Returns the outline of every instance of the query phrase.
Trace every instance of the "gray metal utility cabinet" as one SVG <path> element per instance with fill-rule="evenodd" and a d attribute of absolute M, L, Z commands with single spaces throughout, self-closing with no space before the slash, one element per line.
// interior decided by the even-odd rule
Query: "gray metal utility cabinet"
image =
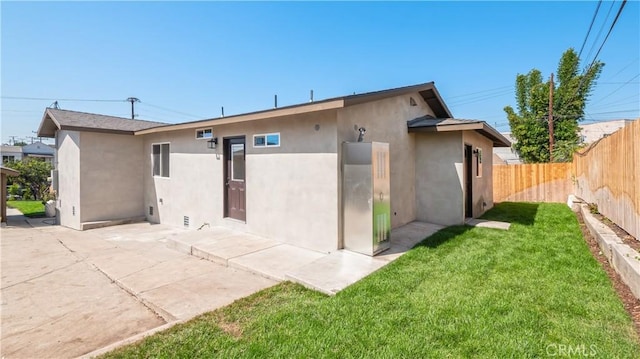
<path fill-rule="evenodd" d="M 343 207 L 343 230 L 344 248 L 356 252 L 372 256 L 390 247 L 390 180 L 389 157 L 389 143 L 344 142 L 342 155 L 343 163 L 342 203 Z"/>

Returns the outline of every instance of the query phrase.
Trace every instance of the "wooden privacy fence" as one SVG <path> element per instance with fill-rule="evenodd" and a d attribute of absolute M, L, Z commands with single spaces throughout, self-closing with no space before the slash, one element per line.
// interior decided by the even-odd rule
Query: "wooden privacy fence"
<path fill-rule="evenodd" d="M 597 204 L 599 212 L 610 219 L 636 238 L 640 238 L 640 120 L 636 120 L 582 152 L 574 155 L 573 162 L 574 166 L 573 173 L 575 177 L 575 194 L 587 202 Z"/>
<path fill-rule="evenodd" d="M 573 184 L 571 178 L 572 163 L 543 163 L 541 164 L 497 165 L 493 166 L 493 198 L 494 202 L 512 201 L 523 202 L 566 202 L 568 195 L 573 192 Z"/>
<path fill-rule="evenodd" d="M 599 141 L 580 153 L 574 154 L 573 163 L 556 163 L 509 165 L 493 165 L 493 202 L 511 201 L 544 202 L 566 202 L 569 194 L 574 194 L 589 203 L 596 203 L 600 212 L 636 238 L 640 238 L 640 120 L 636 120 L 609 136 Z"/>

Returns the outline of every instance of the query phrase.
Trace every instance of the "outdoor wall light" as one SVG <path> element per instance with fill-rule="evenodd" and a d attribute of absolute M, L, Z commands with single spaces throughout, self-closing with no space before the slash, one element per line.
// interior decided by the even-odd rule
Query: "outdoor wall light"
<path fill-rule="evenodd" d="M 216 149 L 216 144 L 217 146 L 218 141 L 217 137 L 214 137 L 207 141 L 207 145 L 209 149 Z"/>

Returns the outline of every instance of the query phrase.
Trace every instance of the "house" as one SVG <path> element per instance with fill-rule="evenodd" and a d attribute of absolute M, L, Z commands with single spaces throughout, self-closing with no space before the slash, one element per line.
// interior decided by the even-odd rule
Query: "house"
<path fill-rule="evenodd" d="M 13 161 L 17 161 L 29 159 L 35 159 L 54 164 L 55 160 L 55 148 L 42 142 L 38 141 L 25 146 L 14 146 L 2 145 L 0 149 L 2 153 L 2 163 Z"/>
<path fill-rule="evenodd" d="M 513 144 L 509 147 L 494 147 L 493 150 L 494 161 L 493 162 L 494 165 L 511 164 L 521 164 L 523 163 L 513 145 L 516 140 L 511 134 L 511 132 L 503 132 L 502 135 Z"/>
<path fill-rule="evenodd" d="M 20 146 L 15 146 L 3 145 L 0 147 L 0 151 L 2 155 L 2 162 L 3 166 L 6 162 L 18 161 L 22 160 L 22 147 Z"/>
<path fill-rule="evenodd" d="M 23 159 L 35 159 L 54 164 L 55 149 L 48 145 L 42 142 L 38 141 L 28 145 L 22 146 L 22 151 Z"/>
<path fill-rule="evenodd" d="M 37 136 L 56 138 L 57 155 L 59 220 L 62 225 L 77 229 L 90 228 L 94 222 L 124 220 L 142 217 L 150 222 L 195 228 L 206 226 L 224 226 L 322 252 L 330 252 L 344 247 L 343 172 L 343 142 L 388 142 L 388 163 L 390 175 L 390 224 L 392 228 L 418 220 L 445 225 L 462 224 L 466 217 L 477 217 L 492 207 L 492 147 L 510 146 L 509 141 L 483 121 L 454 119 L 432 82 L 417 85 L 318 101 L 238 115 L 170 125 L 46 108 Z"/>
<path fill-rule="evenodd" d="M 602 121 L 588 124 L 580 124 L 580 142 L 584 144 L 590 144 L 617 131 L 633 121 L 629 119 L 621 119 L 617 120 Z"/>

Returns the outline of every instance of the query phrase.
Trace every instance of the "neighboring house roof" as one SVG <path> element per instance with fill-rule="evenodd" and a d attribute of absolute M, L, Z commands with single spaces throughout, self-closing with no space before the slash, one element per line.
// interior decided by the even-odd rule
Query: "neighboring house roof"
<path fill-rule="evenodd" d="M 156 127 L 137 131 L 136 134 L 144 134 L 187 129 L 241 122 L 308 113 L 319 111 L 342 108 L 363 103 L 379 100 L 387 98 L 411 93 L 418 92 L 425 101 L 438 117 L 453 117 L 451 113 L 440 96 L 433 82 L 430 82 L 421 84 L 361 94 L 344 96 L 289 106 L 254 112 L 230 116 Z"/>
<path fill-rule="evenodd" d="M 409 132 L 442 132 L 449 131 L 474 130 L 492 140 L 494 147 L 511 147 L 511 142 L 500 133 L 485 122 L 480 120 L 474 120 L 447 118 L 435 118 L 427 115 L 408 121 L 407 124 Z"/>
<path fill-rule="evenodd" d="M 47 107 L 37 133 L 39 137 L 54 137 L 57 130 L 69 130 L 80 131 L 101 132 L 121 134 L 133 134 L 137 131 L 159 126 L 167 125 L 166 123 L 138 120 L 133 120 L 125 118 L 95 114 L 73 111 L 48 108 Z"/>
<path fill-rule="evenodd" d="M 513 145 L 516 143 L 516 140 L 510 132 L 502 132 L 501 134 L 513 144 L 510 148 L 500 148 L 494 147 L 493 152 L 495 157 L 500 158 L 501 162 L 494 162 L 494 164 L 500 164 L 502 161 L 505 164 L 519 164 L 523 163 Z"/>
<path fill-rule="evenodd" d="M 617 120 L 612 120 L 604 121 L 588 124 L 580 124 L 580 133 L 581 141 L 586 144 L 592 143 L 617 131 L 633 121 L 635 120 L 627 119 L 621 119 Z"/>
<path fill-rule="evenodd" d="M 22 146 L 22 153 L 28 156 L 37 157 L 36 155 L 53 156 L 55 152 L 55 149 L 48 145 L 41 142 L 34 142 L 33 144 Z"/>
<path fill-rule="evenodd" d="M 11 176 L 18 176 L 19 174 L 19 172 L 13 169 L 7 167 L 1 166 L 0 165 L 0 170 L 1 174 Z"/>
<path fill-rule="evenodd" d="M 12 146 L 4 145 L 0 147 L 0 152 L 2 152 L 2 154 L 7 154 L 11 153 L 12 154 L 17 153 L 21 154 L 22 152 L 22 147 L 20 146 Z"/>

